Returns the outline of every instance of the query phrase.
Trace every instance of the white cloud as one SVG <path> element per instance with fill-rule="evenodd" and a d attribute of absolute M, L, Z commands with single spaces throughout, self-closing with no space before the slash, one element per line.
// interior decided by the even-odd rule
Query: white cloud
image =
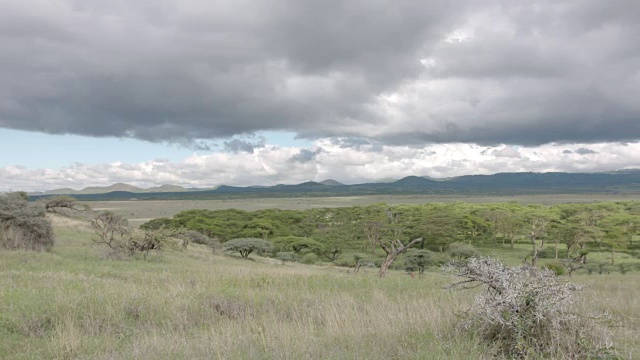
<path fill-rule="evenodd" d="M 118 182 L 125 182 L 136 186 L 147 187 L 163 184 L 173 184 L 191 187 L 210 187 L 222 184 L 246 186 L 251 185 L 274 185 L 280 183 L 293 184 L 311 180 L 320 181 L 330 178 L 347 183 L 359 183 L 415 175 L 426 175 L 439 178 L 471 174 L 486 174 L 524 171 L 547 172 L 551 171 L 588 172 L 614 170 L 628 168 L 640 168 L 640 143 L 550 144 L 534 147 L 488 146 L 460 143 L 432 144 L 421 147 L 397 146 L 384 146 L 373 148 L 369 146 L 348 147 L 335 139 L 317 139 L 314 148 L 306 149 L 307 155 L 302 162 L 300 156 L 302 148 L 267 145 L 252 152 L 221 152 L 204 155 L 195 154 L 179 162 L 155 160 L 132 164 L 119 162 L 92 165 L 74 164 L 59 170 L 45 169 L 33 169 L 17 166 L 0 167 L 0 191 L 13 191 L 17 190 L 36 191 L 65 187 L 78 189 L 88 186 L 105 186 Z"/>

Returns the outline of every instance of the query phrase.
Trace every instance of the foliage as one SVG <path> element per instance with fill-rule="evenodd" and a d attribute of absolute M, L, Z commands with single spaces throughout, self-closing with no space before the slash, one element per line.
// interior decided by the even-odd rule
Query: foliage
<path fill-rule="evenodd" d="M 448 258 L 442 254 L 433 252 L 429 250 L 419 249 L 409 249 L 406 253 L 404 258 L 405 260 L 405 271 L 411 272 L 418 271 L 421 275 L 427 267 L 436 266 L 442 265 L 448 261 Z"/>
<path fill-rule="evenodd" d="M 176 227 L 174 222 L 173 219 L 168 218 L 164 217 L 159 218 L 153 219 L 147 222 L 140 225 L 140 228 L 144 230 L 156 230 L 162 228 L 171 228 Z"/>
<path fill-rule="evenodd" d="M 307 253 L 300 259 L 300 263 L 307 264 L 314 264 L 318 262 L 319 260 L 318 256 L 316 254 L 312 253 Z"/>
<path fill-rule="evenodd" d="M 551 271 L 557 276 L 565 275 L 567 273 L 567 269 L 565 267 L 562 263 L 552 262 L 551 263 L 547 263 L 543 265 L 543 269 L 549 270 Z"/>
<path fill-rule="evenodd" d="M 45 206 L 46 211 L 55 211 L 61 208 L 65 208 L 73 210 L 88 210 L 89 206 L 78 205 L 76 198 L 66 195 L 60 195 L 58 196 L 54 196 L 46 199 Z"/>
<path fill-rule="evenodd" d="M 470 333 L 480 335 L 483 340 L 496 346 L 500 355 L 510 358 L 528 359 L 535 358 L 585 358 L 608 351 L 610 346 L 608 336 L 593 320 L 575 315 L 571 310 L 575 301 L 574 292 L 580 290 L 578 286 L 560 281 L 551 271 L 528 266 L 510 268 L 491 258 L 480 257 L 450 266 L 446 270 L 463 279 L 450 286 L 468 288 L 483 286 L 486 290 L 477 296 L 474 304 L 461 323 L 461 328 Z"/>
<path fill-rule="evenodd" d="M 192 243 L 204 245 L 211 247 L 215 251 L 221 246 L 218 240 L 214 238 L 211 238 L 197 231 L 193 230 L 186 230 L 188 231 L 183 231 L 178 234 L 178 236 L 183 242 L 183 247 L 186 248 L 187 244 Z"/>
<path fill-rule="evenodd" d="M 249 255 L 254 252 L 262 253 L 270 251 L 272 247 L 271 243 L 265 240 L 256 238 L 238 238 L 229 241 L 223 244 L 223 250 L 230 252 L 237 252 L 244 258 L 248 258 Z"/>
<path fill-rule="evenodd" d="M 190 210 L 181 212 L 171 219 L 156 219 L 143 225 L 142 229 L 163 227 L 195 230 L 210 238 L 218 239 L 222 243 L 237 238 L 267 238 L 272 242 L 274 255 L 278 252 L 295 252 L 300 259 L 306 252 L 313 252 L 324 260 L 336 263 L 352 264 L 350 255 L 340 256 L 344 253 L 368 252 L 374 257 L 382 255 L 381 244 L 404 243 L 412 239 L 423 238 L 415 247 L 440 252 L 447 252 L 454 258 L 466 258 L 474 252 L 464 244 L 471 245 L 483 253 L 490 253 L 510 246 L 519 262 L 527 258 L 532 265 L 540 259 L 571 259 L 578 267 L 587 263 L 587 255 L 607 251 L 613 262 L 617 252 L 632 251 L 640 246 L 640 241 L 632 241 L 638 232 L 636 217 L 640 214 L 634 202 L 563 204 L 551 206 L 525 205 L 515 202 L 485 204 L 457 203 L 432 203 L 413 205 L 390 205 L 379 203 L 370 205 L 333 208 L 316 208 L 298 211 L 270 209 L 251 211 L 233 209 L 221 210 Z M 523 252 L 522 244 L 527 244 L 531 252 Z"/>
<path fill-rule="evenodd" d="M 284 263 L 285 262 L 294 262 L 298 260 L 296 254 L 293 252 L 277 252 L 275 256 L 275 258 L 280 260 Z"/>
<path fill-rule="evenodd" d="M 449 245 L 447 252 L 453 257 L 459 260 L 474 257 L 480 255 L 477 249 L 471 245 L 459 242 L 456 242 Z"/>
<path fill-rule="evenodd" d="M 9 249 L 19 249 L 41 251 L 48 251 L 54 246 L 54 235 L 52 226 L 50 221 L 46 216 L 45 208 L 39 204 L 29 203 L 28 198 L 25 193 L 19 192 L 17 193 L 0 194 L 0 248 Z"/>
<path fill-rule="evenodd" d="M 90 223 L 95 235 L 92 239 L 92 243 L 95 245 L 107 246 L 108 250 L 107 257 L 112 258 L 127 258 L 138 253 L 143 254 L 145 259 L 152 252 L 159 252 L 167 248 L 175 248 L 175 243 L 170 240 L 179 234 L 174 230 L 162 228 L 153 230 L 135 231 L 129 226 L 127 219 L 120 215 L 110 212 L 102 212 L 95 217 Z"/>

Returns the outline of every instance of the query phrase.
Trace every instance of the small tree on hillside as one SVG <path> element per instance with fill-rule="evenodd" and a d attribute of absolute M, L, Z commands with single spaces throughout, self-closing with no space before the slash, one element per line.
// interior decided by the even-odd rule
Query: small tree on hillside
<path fill-rule="evenodd" d="M 223 244 L 223 250 L 230 252 L 238 252 L 242 258 L 247 258 L 251 253 L 256 252 L 260 253 L 267 252 L 271 250 L 271 243 L 265 240 L 256 238 L 237 238 L 229 241 Z"/>
<path fill-rule="evenodd" d="M 29 203 L 27 194 L 23 192 L 4 194 L 0 195 L 0 248 L 11 249 L 20 249 L 42 251 L 48 251 L 54 244 L 54 235 L 52 226 L 50 221 L 46 216 L 45 208 L 39 204 Z"/>
<path fill-rule="evenodd" d="M 442 265 L 447 262 L 447 257 L 442 254 L 433 252 L 429 250 L 423 249 L 409 249 L 405 255 L 405 269 L 412 272 L 417 270 L 419 274 L 424 273 L 424 270 L 429 267 L 432 266 Z"/>
<path fill-rule="evenodd" d="M 94 231 L 95 235 L 92 239 L 94 245 L 106 246 L 109 250 L 107 257 L 127 257 L 142 253 L 145 259 L 152 252 L 160 252 L 166 248 L 177 249 L 174 238 L 178 238 L 179 232 L 174 229 L 167 229 L 163 228 L 151 230 L 134 231 L 129 225 L 127 219 L 120 215 L 110 212 L 104 212 L 97 215 L 91 222 L 91 226 Z"/>
<path fill-rule="evenodd" d="M 131 238 L 131 231 L 127 219 L 117 214 L 107 211 L 99 214 L 92 220 L 90 224 L 96 236 L 92 240 L 94 245 L 102 245 L 106 246 L 114 253 L 120 253 L 124 251 L 129 247 Z"/>
<path fill-rule="evenodd" d="M 75 198 L 65 195 L 58 196 L 54 196 L 47 199 L 45 203 L 45 207 L 46 211 L 50 211 L 52 212 L 57 210 L 55 209 L 65 208 L 78 211 L 87 211 L 90 207 L 87 205 L 80 205 Z"/>

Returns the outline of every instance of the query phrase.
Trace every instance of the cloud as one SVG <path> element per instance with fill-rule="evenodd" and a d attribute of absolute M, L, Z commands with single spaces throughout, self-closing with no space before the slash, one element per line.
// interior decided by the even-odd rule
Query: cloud
<path fill-rule="evenodd" d="M 583 146 L 583 148 L 579 148 L 574 152 L 580 155 L 597 154 L 598 152 L 588 148 L 584 148 Z"/>
<path fill-rule="evenodd" d="M 235 153 L 242 152 L 246 152 L 253 153 L 255 149 L 265 147 L 265 138 L 261 137 L 256 141 L 252 142 L 247 140 L 238 139 L 234 139 L 224 142 L 224 146 L 225 150 Z"/>
<path fill-rule="evenodd" d="M 506 146 L 501 149 L 493 151 L 493 155 L 497 157 L 512 158 L 520 158 L 521 156 L 520 152 L 516 149 L 510 146 Z"/>
<path fill-rule="evenodd" d="M 321 148 L 314 151 L 307 149 L 301 149 L 299 153 L 293 156 L 289 159 L 293 162 L 297 162 L 304 163 L 314 160 L 318 154 L 322 152 Z"/>
<path fill-rule="evenodd" d="M 106 186 L 120 181 L 142 187 L 147 187 L 169 183 L 189 187 L 210 187 L 222 184 L 246 186 L 251 185 L 274 185 L 280 183 L 296 183 L 334 179 L 343 183 L 362 183 L 392 178 L 396 179 L 411 175 L 426 175 L 439 178 L 471 174 L 491 174 L 501 172 L 530 171 L 541 172 L 557 171 L 576 172 L 608 171 L 629 168 L 640 168 L 640 143 L 617 144 L 607 143 L 593 143 L 588 146 L 595 152 L 586 157 L 576 152 L 586 144 L 548 144 L 533 148 L 517 148 L 518 157 L 514 148 L 503 145 L 492 147 L 461 143 L 449 144 L 432 144 L 419 148 L 411 146 L 385 146 L 382 152 L 350 147 L 342 147 L 331 139 L 318 139 L 312 148 L 282 147 L 267 144 L 250 152 L 218 152 L 210 154 L 195 154 L 181 161 L 176 162 L 160 159 L 131 164 L 119 162 L 90 165 L 77 163 L 58 170 L 48 169 L 33 169 L 17 166 L 0 167 L 0 191 L 19 190 L 33 191 L 67 187 L 78 189 L 88 186 Z"/>
<path fill-rule="evenodd" d="M 156 142 L 174 142 L 206 150 L 211 139 L 225 139 L 267 130 L 287 130 L 310 139 L 330 138 L 367 139 L 381 146 L 423 148 L 427 143 L 514 144 L 533 146 L 548 143 L 587 143 L 634 141 L 640 138 L 640 104 L 635 97 L 640 90 L 639 2 L 628 0 L 612 4 L 598 0 L 488 1 L 346 1 L 252 0 L 241 2 L 206 2 L 195 0 L 86 1 L 46 0 L 3 2 L 0 7 L 0 127 L 59 134 L 129 137 Z M 251 144 L 229 139 L 228 151 L 247 151 Z"/>

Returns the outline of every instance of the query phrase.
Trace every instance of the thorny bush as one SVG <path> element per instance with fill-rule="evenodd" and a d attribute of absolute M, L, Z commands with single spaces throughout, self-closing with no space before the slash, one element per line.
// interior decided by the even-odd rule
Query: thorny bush
<path fill-rule="evenodd" d="M 582 288 L 574 284 L 564 282 L 551 271 L 530 266 L 508 267 L 494 259 L 486 257 L 479 257 L 445 267 L 445 271 L 463 279 L 449 286 L 466 289 L 480 287 L 486 288 L 476 298 L 472 306 L 465 314 L 459 328 L 466 332 L 476 334 L 489 345 L 496 347 L 497 356 L 520 359 L 555 358 L 583 359 L 594 358 L 616 358 L 607 331 L 592 318 L 581 316 L 571 311 L 575 301 L 574 293 Z"/>

